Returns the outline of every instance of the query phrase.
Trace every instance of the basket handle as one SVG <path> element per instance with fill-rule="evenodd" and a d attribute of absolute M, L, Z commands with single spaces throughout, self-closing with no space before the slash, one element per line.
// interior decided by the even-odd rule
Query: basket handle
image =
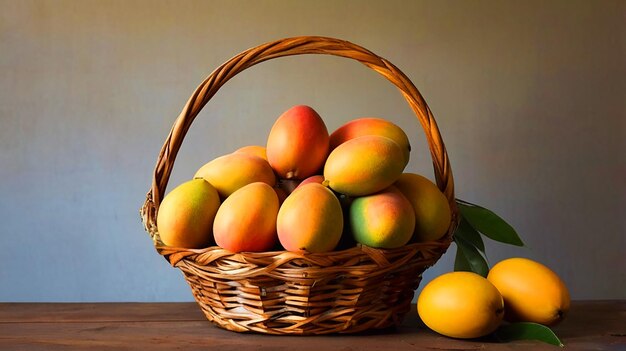
<path fill-rule="evenodd" d="M 427 104 L 413 83 L 400 70 L 387 60 L 362 47 L 347 41 L 333 38 L 316 36 L 300 36 L 269 42 L 247 50 L 235 56 L 214 70 L 198 87 L 189 99 L 176 120 L 159 154 L 153 175 L 152 184 L 140 212 L 146 229 L 155 241 L 157 210 L 166 189 L 176 156 L 185 136 L 193 121 L 200 111 L 219 89 L 223 85 L 230 79 L 246 69 L 264 61 L 285 56 L 308 54 L 322 54 L 338 56 L 356 60 L 382 75 L 397 86 L 414 112 L 425 133 L 430 151 L 437 185 L 447 198 L 452 210 L 454 223 L 456 223 L 457 211 L 455 202 L 453 177 L 447 153 L 435 120 Z"/>

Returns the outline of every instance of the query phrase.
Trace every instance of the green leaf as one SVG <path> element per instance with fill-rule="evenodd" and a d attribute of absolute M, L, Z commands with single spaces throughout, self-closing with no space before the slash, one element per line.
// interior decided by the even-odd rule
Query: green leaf
<path fill-rule="evenodd" d="M 520 322 L 504 325 L 503 325 L 496 330 L 494 334 L 497 339 L 505 342 L 517 340 L 536 340 L 558 346 L 563 347 L 564 345 L 552 330 L 548 327 L 540 324 L 528 322 Z"/>
<path fill-rule="evenodd" d="M 472 244 L 475 247 L 484 254 L 485 252 L 485 248 L 484 243 L 481 236 L 479 232 L 471 226 L 463 216 L 461 216 L 459 224 L 454 234 L 455 237 L 460 237 Z"/>
<path fill-rule="evenodd" d="M 476 205 L 457 199 L 457 203 L 461 214 L 471 226 L 486 236 L 496 241 L 518 246 L 524 246 L 524 244 L 512 226 L 497 215 L 491 211 L 483 207 Z"/>
<path fill-rule="evenodd" d="M 471 265 L 469 263 L 467 259 L 458 246 L 457 247 L 454 264 L 454 271 L 472 271 Z"/>
<path fill-rule="evenodd" d="M 488 265 L 485 259 L 481 254 L 478 249 L 469 242 L 460 237 L 455 237 L 455 241 L 457 245 L 457 258 L 459 262 L 455 262 L 455 271 L 470 271 L 478 274 L 484 277 L 486 277 L 489 271 Z M 458 259 L 460 254 L 462 258 Z"/>

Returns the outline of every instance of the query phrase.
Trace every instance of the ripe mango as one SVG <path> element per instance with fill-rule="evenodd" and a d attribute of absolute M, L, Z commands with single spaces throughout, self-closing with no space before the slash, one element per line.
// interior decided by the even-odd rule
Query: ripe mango
<path fill-rule="evenodd" d="M 417 307 L 418 313 L 423 322 L 431 329 L 443 335 L 455 338 L 475 338 L 484 336 L 496 330 L 501 323 L 504 313 L 504 302 L 499 290 L 485 278 L 473 272 L 457 271 L 444 274 L 432 280 L 424 287 L 417 300 Z"/>
<path fill-rule="evenodd" d="M 516 257 L 503 260 L 492 267 L 488 274 L 487 279 L 496 286 L 504 298 L 505 306 L 505 319 L 514 322 L 522 321 L 539 323 L 550 326 L 557 324 L 564 319 L 570 308 L 570 297 L 569 292 L 565 284 L 556 273 L 541 263 L 529 259 Z"/>
<path fill-rule="evenodd" d="M 406 244 L 412 237 L 415 225 L 415 217 L 413 209 L 410 202 L 396 189 L 393 186 L 378 193 L 370 195 L 354 198 L 350 206 L 350 225 L 352 234 L 357 242 L 371 247 L 392 249 L 400 247 Z"/>
<path fill-rule="evenodd" d="M 267 161 L 266 148 L 263 146 L 253 145 L 249 145 L 240 148 L 234 151 L 234 153 L 244 153 L 256 156 L 261 158 Z"/>
<path fill-rule="evenodd" d="M 409 161 L 411 148 L 409 139 L 405 132 L 397 125 L 385 119 L 372 117 L 365 117 L 352 120 L 341 126 L 330 135 L 330 149 L 331 151 L 341 144 L 348 140 L 365 135 L 377 135 L 387 137 L 395 141 L 401 147 L 405 160 L 405 166 Z"/>
<path fill-rule="evenodd" d="M 372 194 L 382 190 L 393 184 L 402 173 L 406 164 L 402 150 L 396 142 L 386 137 L 374 135 L 367 135 L 348 140 L 336 147 L 329 155 L 324 167 L 324 183 L 337 192 L 351 196 L 360 196 Z"/>
<path fill-rule="evenodd" d="M 259 252 L 271 249 L 277 241 L 276 230 L 276 222 L 279 206 L 279 200 L 274 188 L 265 183 L 256 182 L 244 186 L 231 194 L 222 204 L 217 212 L 213 226 L 213 232 L 217 245 L 232 252 Z"/>
<path fill-rule="evenodd" d="M 285 200 L 279 210 L 277 220 L 277 229 L 279 241 L 286 250 L 294 252 L 325 252 L 332 251 L 337 245 L 340 239 L 344 225 L 341 204 L 333 192 L 321 184 L 315 183 L 309 183 L 294 190 Z"/>
<path fill-rule="evenodd" d="M 324 179 L 323 175 L 313 175 L 303 180 L 299 183 L 297 187 L 299 187 L 309 183 L 314 183 L 323 184 Z"/>
<path fill-rule="evenodd" d="M 394 184 L 404 195 L 408 199 L 411 204 L 415 214 L 416 223 L 412 241 L 417 242 L 423 242 L 437 240 L 446 234 L 451 222 L 451 211 L 446 197 L 432 181 L 420 175 L 412 173 L 403 173 Z"/>
<path fill-rule="evenodd" d="M 219 157 L 203 165 L 195 174 L 193 178 L 204 178 L 216 188 L 222 199 L 225 199 L 235 191 L 245 185 L 255 182 L 263 182 L 273 187 L 276 182 L 276 177 L 268 162 L 262 158 L 245 153 L 239 153 L 233 153 Z"/>
<path fill-rule="evenodd" d="M 322 119 L 315 110 L 308 106 L 300 105 L 291 108 L 282 114 L 275 122 L 269 134 L 266 149 L 268 162 L 280 177 L 286 179 L 304 179 L 316 173 L 321 169 L 328 154 L 329 146 L 329 136 L 327 128 Z"/>
<path fill-rule="evenodd" d="M 157 227 L 162 242 L 168 246 L 186 248 L 203 248 L 209 246 L 213 240 L 212 230 L 214 219 L 220 205 L 220 200 L 217 190 L 208 182 L 201 178 L 188 181 L 176 187 L 166 195 L 160 205 L 157 216 Z"/>

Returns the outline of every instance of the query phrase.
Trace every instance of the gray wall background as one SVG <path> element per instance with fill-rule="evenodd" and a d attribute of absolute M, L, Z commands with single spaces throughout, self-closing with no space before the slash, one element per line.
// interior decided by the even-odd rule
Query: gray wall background
<path fill-rule="evenodd" d="M 484 205 L 507 219 L 518 231 L 529 247 L 515 248 L 488 241 L 488 257 L 491 264 L 509 256 L 526 256 L 550 266 L 566 281 L 574 299 L 626 299 L 624 254 L 626 225 L 626 73 L 624 1 L 65 1 L 0 1 L 0 301 L 187 301 L 193 298 L 181 274 L 155 252 L 137 214 L 148 188 L 157 154 L 176 116 L 196 86 L 216 67 L 244 49 L 275 39 L 300 35 L 326 35 L 353 41 L 390 60 L 407 74 L 424 95 L 436 117 L 451 158 L 458 197 Z M 169 188 L 190 178 L 198 167 L 211 159 L 247 144 L 263 144 L 275 117 L 294 104 L 309 104 L 318 110 L 331 130 L 351 119 L 367 115 L 389 118 L 408 131 L 414 148 L 408 170 L 432 177 L 429 156 L 419 125 L 395 87 L 357 62 L 333 57 L 302 56 L 269 61 L 237 76 L 210 101 L 193 125 L 179 154 Z M 452 269 L 455 246 L 425 275 L 424 282 Z"/>

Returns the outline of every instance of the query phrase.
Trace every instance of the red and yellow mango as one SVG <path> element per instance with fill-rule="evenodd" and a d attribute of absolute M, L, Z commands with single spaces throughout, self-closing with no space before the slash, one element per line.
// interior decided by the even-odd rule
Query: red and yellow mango
<path fill-rule="evenodd" d="M 341 204 L 333 192 L 321 184 L 315 183 L 309 183 L 295 189 L 285 200 L 279 210 L 277 220 L 277 231 L 280 242 L 286 250 L 294 252 L 326 252 L 331 251 L 336 247 L 340 240 L 344 225 Z"/>
<path fill-rule="evenodd" d="M 275 122 L 269 134 L 266 147 L 267 159 L 280 178 L 289 179 L 304 179 L 318 172 L 323 165 L 329 150 L 329 136 L 327 128 L 319 114 L 309 106 L 299 105 L 291 108 L 282 114 Z"/>
<path fill-rule="evenodd" d="M 214 219 L 220 205 L 220 199 L 217 191 L 210 183 L 203 179 L 193 179 L 178 186 L 166 195 L 160 205 L 157 217 L 157 226 L 161 241 L 168 246 L 186 248 L 203 248 L 209 246 L 213 240 L 212 230 Z"/>
<path fill-rule="evenodd" d="M 216 214 L 213 226 L 213 233 L 217 245 L 232 252 L 261 252 L 271 249 L 277 241 L 276 228 L 276 222 L 279 206 L 279 199 L 273 187 L 261 182 L 256 182 L 244 186 L 231 194 L 222 204 Z"/>
<path fill-rule="evenodd" d="M 303 180 L 299 183 L 297 187 L 300 187 L 306 184 L 313 183 L 323 184 L 324 179 L 323 175 L 313 175 Z"/>
<path fill-rule="evenodd" d="M 385 119 L 372 117 L 365 117 L 352 120 L 341 126 L 330 135 L 330 147 L 331 151 L 341 144 L 351 139 L 362 136 L 369 135 L 377 135 L 387 137 L 395 141 L 401 147 L 405 160 L 405 166 L 409 161 L 409 157 L 411 148 L 408 136 L 399 126 Z"/>

